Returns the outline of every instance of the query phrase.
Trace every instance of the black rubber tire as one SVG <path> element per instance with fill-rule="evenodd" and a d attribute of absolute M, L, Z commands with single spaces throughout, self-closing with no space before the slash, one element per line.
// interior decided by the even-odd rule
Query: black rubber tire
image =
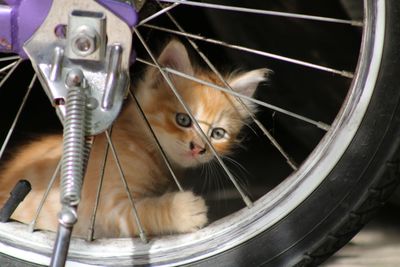
<path fill-rule="evenodd" d="M 263 233 L 249 241 L 219 255 L 197 263 L 192 266 L 314 266 L 321 263 L 349 241 L 384 203 L 399 183 L 400 157 L 398 149 L 400 140 L 400 94 L 398 69 L 400 69 L 400 2 L 395 0 L 386 0 L 386 29 L 382 63 L 377 80 L 376 86 L 370 104 L 363 120 L 352 142 L 336 166 L 317 189 L 300 205 L 281 221 Z"/>

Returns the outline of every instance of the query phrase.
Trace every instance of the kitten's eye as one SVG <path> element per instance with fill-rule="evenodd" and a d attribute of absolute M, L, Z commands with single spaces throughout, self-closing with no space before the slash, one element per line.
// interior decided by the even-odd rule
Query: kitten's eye
<path fill-rule="evenodd" d="M 176 123 L 181 126 L 186 128 L 191 126 L 192 125 L 192 121 L 188 114 L 182 113 L 177 113 L 176 116 Z"/>
<path fill-rule="evenodd" d="M 214 128 L 211 133 L 211 137 L 217 140 L 221 139 L 225 137 L 226 133 L 225 129 L 221 128 Z"/>

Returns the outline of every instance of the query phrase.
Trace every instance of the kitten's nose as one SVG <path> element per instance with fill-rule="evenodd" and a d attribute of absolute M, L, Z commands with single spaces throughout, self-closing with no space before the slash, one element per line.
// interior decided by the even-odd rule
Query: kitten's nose
<path fill-rule="evenodd" d="M 206 152 L 206 148 L 192 141 L 190 143 L 190 150 L 191 150 L 193 155 L 200 154 L 200 155 L 205 153 Z"/>

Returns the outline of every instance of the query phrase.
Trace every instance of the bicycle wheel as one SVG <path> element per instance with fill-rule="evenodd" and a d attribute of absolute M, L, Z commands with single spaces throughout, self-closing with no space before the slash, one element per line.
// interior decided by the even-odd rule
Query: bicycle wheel
<path fill-rule="evenodd" d="M 207 51 L 207 58 L 223 67 L 240 62 L 239 66 L 251 68 L 267 66 L 275 71 L 269 87 L 259 88 L 258 98 L 265 109 L 257 118 L 267 129 L 258 129 L 257 122 L 253 128 L 258 135 L 268 135 L 270 139 L 250 138 L 243 143 L 249 149 L 234 157 L 248 171 L 249 189 L 256 200 L 251 208 L 244 207 L 238 193 L 226 187 L 226 199 L 213 205 L 217 189 L 211 188 L 205 194 L 211 204 L 211 217 L 216 219 L 205 228 L 191 234 L 154 238 L 146 245 L 135 239 L 102 239 L 89 243 L 77 238 L 72 241 L 68 262 L 77 264 L 121 266 L 134 264 L 141 265 L 245 266 L 250 265 L 285 266 L 318 264 L 343 245 L 356 233 L 388 196 L 397 183 L 398 170 L 399 114 L 398 106 L 400 94 L 395 85 L 395 71 L 400 64 L 394 55 L 399 44 L 400 29 L 396 28 L 400 4 L 395 1 L 364 0 L 363 21 L 342 19 L 346 15 L 339 1 L 309 6 L 301 1 L 272 3 L 251 3 L 236 1 L 235 6 L 244 5 L 247 9 L 233 7 L 226 1 L 220 1 L 216 4 L 199 2 L 162 0 L 176 4 L 164 6 L 178 22 L 203 21 L 201 25 L 194 23 L 181 24 L 187 32 L 183 33 L 168 14 L 162 14 L 150 22 L 145 20 L 159 10 L 158 4 L 148 1 L 143 8 L 142 24 L 137 28 L 147 41 L 161 38 L 162 32 L 185 36 L 198 41 L 201 51 Z M 29 233 L 25 225 L 13 222 L 0 225 L 1 252 L 16 258 L 40 264 L 47 264 L 54 235 L 47 232 Z M 134 67 L 140 68 L 139 62 L 147 62 L 145 53 L 157 48 L 137 45 L 139 60 Z M 323 15 L 322 17 L 298 16 L 292 12 Z M 260 10 L 278 10 L 284 13 L 264 12 Z M 207 39 L 189 33 L 202 33 Z M 332 53 L 339 50 L 346 51 L 342 54 Z"/>

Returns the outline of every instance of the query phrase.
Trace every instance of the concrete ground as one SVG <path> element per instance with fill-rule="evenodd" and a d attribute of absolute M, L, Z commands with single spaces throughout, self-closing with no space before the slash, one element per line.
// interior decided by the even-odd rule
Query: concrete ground
<path fill-rule="evenodd" d="M 340 250 L 326 262 L 321 266 L 328 267 L 396 267 L 400 266 L 400 205 L 394 204 L 389 204 L 382 209 L 375 219 L 374 219 L 358 234 L 351 240 L 352 241 Z"/>

